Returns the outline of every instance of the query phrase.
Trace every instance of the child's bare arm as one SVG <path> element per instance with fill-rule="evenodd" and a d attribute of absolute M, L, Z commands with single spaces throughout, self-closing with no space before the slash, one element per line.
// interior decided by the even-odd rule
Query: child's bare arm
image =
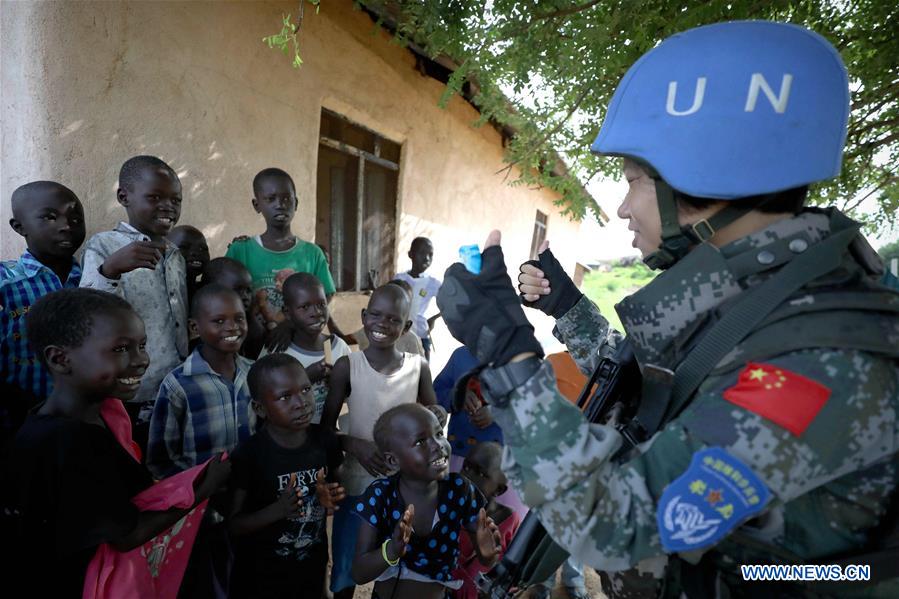
<path fill-rule="evenodd" d="M 427 362 L 423 360 L 421 366 L 418 393 L 418 403 L 428 406 L 437 404 L 436 396 L 434 391 L 431 373 Z"/>
<path fill-rule="evenodd" d="M 171 527 L 187 514 L 192 509 L 218 491 L 227 481 L 230 476 L 231 467 L 230 460 L 222 459 L 220 455 L 213 458 L 206 468 L 201 478 L 195 483 L 194 504 L 188 508 L 175 508 L 164 511 L 148 511 L 139 513 L 136 526 L 127 534 L 119 538 L 109 540 L 109 544 L 116 550 L 120 552 L 127 552 L 142 545 L 157 535 Z"/>
<path fill-rule="evenodd" d="M 343 356 L 336 361 L 330 373 L 329 389 L 322 415 L 321 425 L 326 428 L 335 429 L 340 412 L 347 397 L 351 391 L 350 380 L 350 370 L 349 361 L 347 356 Z"/>
<path fill-rule="evenodd" d="M 351 393 L 349 360 L 347 356 L 343 356 L 336 361 L 330 372 L 329 391 L 322 414 L 321 425 L 327 428 L 336 428 L 337 420 L 346 398 Z M 337 434 L 341 447 L 344 451 L 353 455 L 370 474 L 377 477 L 381 476 L 388 471 L 384 458 L 373 442 L 345 434 Z"/>
<path fill-rule="evenodd" d="M 105 258 L 100 268 L 100 275 L 112 279 L 118 279 L 123 274 L 141 268 L 154 269 L 165 254 L 166 248 L 165 243 L 148 241 L 134 241 L 114 252 Z"/>
<path fill-rule="evenodd" d="M 352 578 L 358 584 L 365 584 L 373 580 L 385 571 L 390 564 L 385 561 L 385 557 L 382 553 L 382 545 L 385 539 L 379 539 L 375 527 L 365 524 L 360 527 L 357 541 L 356 552 L 351 571 Z M 392 561 L 399 560 L 404 554 L 412 532 L 412 522 L 414 515 L 414 505 L 410 504 L 397 524 L 389 541 L 383 549 L 387 559 Z"/>

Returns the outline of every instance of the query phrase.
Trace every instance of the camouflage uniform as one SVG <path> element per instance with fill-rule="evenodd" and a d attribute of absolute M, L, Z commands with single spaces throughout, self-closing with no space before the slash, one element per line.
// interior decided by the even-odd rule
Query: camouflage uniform
<path fill-rule="evenodd" d="M 899 478 L 899 422 L 899 295 L 878 284 L 877 261 L 864 254 L 867 244 L 859 239 L 845 255 L 842 268 L 805 286 L 724 358 L 703 382 L 685 410 L 618 462 L 610 460 L 623 441 L 614 427 L 587 423 L 579 410 L 559 395 L 549 363 L 510 396 L 508 405 L 492 408 L 506 438 L 504 469 L 526 503 L 535 508 L 552 538 L 577 558 L 604 573 L 605 591 L 613 596 L 678 593 L 681 560 L 671 560 L 662 549 L 656 515 L 659 499 L 666 486 L 686 470 L 694 453 L 708 446 L 719 446 L 751 468 L 775 496 L 764 512 L 735 530 L 714 548 L 679 555 L 686 562 L 712 563 L 719 587 L 744 594 L 762 583 L 743 583 L 739 564 L 801 563 L 861 549 L 882 519 Z M 761 252 L 789 243 L 793 252 L 825 238 L 837 221 L 849 221 L 836 211 L 808 210 L 719 249 L 729 264 L 743 263 L 745 271 L 704 269 L 692 257 L 697 250 L 718 251 L 703 245 L 616 307 L 642 366 L 651 363 L 674 370 L 693 345 L 741 293 L 771 276 Z M 803 434 L 797 436 L 753 412 L 724 400 L 721 393 L 735 384 L 740 370 L 751 360 L 783 368 L 825 385 L 833 393 Z M 584 297 L 557 322 L 557 333 L 584 372 L 590 374 L 599 357 L 621 339 L 593 304 Z"/>

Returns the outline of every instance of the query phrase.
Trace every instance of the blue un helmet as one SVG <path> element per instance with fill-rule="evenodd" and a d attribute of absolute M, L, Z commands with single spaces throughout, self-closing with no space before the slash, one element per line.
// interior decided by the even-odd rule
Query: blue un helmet
<path fill-rule="evenodd" d="M 760 203 L 775 193 L 838 176 L 847 129 L 849 93 L 847 72 L 837 51 L 822 36 L 796 25 L 759 21 L 721 23 L 700 27 L 672 36 L 641 57 L 627 72 L 611 100 L 607 115 L 591 150 L 598 154 L 627 157 L 646 167 L 655 179 L 662 224 L 662 246 L 645 260 L 654 268 L 667 268 L 688 252 L 691 246 L 709 239 L 716 231 L 752 209 L 729 207 L 694 226 L 679 227 L 675 198 L 681 194 L 702 198 L 729 200 L 758 197 Z"/>

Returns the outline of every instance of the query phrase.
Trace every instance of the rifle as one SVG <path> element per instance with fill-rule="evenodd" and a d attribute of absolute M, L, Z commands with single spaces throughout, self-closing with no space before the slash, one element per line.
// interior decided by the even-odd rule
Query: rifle
<path fill-rule="evenodd" d="M 534 511 L 530 511 L 522 522 L 500 562 L 491 571 L 479 575 L 477 581 L 479 596 L 491 599 L 509 599 L 528 586 L 544 581 L 562 565 L 568 554 L 550 539 Z M 633 416 L 637 409 L 636 403 L 640 382 L 640 375 L 630 340 L 625 338 L 611 355 L 601 358 L 594 371 L 578 397 L 577 404 L 591 423 L 615 422 L 618 429 L 624 433 L 626 426 L 618 423 Z M 635 439 L 630 439 L 625 435 L 627 449 Z"/>

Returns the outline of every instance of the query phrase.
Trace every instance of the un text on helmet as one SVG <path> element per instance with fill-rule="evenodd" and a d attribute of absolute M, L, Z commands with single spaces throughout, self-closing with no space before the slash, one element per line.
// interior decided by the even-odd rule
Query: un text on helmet
<path fill-rule="evenodd" d="M 755 112 L 760 90 L 777 113 L 783 114 L 786 110 L 789 99 L 793 75 L 788 73 L 783 75 L 779 91 L 777 95 L 761 73 L 753 73 L 751 77 L 745 105 L 744 112 Z M 707 77 L 698 77 L 695 85 L 692 105 L 686 110 L 679 110 L 675 109 L 678 85 L 677 81 L 669 81 L 666 105 L 666 112 L 673 116 L 686 116 L 696 113 L 701 109 L 704 99 L 707 81 Z"/>

